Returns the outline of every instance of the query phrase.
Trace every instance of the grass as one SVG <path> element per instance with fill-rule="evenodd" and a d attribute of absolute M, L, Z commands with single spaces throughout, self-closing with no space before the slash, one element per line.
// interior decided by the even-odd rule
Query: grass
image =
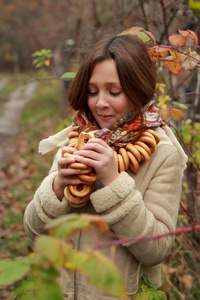
<path fill-rule="evenodd" d="M 59 83 L 55 80 L 51 82 L 43 82 L 39 83 L 38 89 L 34 97 L 26 106 L 21 118 L 21 132 L 16 138 L 14 147 L 16 148 L 15 154 L 7 162 L 8 187 L 2 191 L 2 199 L 6 201 L 7 205 L 7 208 L 2 221 L 2 227 L 5 232 L 5 236 L 0 241 L 0 246 L 1 250 L 0 258 L 13 258 L 17 256 L 26 255 L 30 250 L 31 242 L 24 232 L 23 223 L 23 212 L 28 203 L 32 198 L 35 191 L 44 177 L 45 177 L 49 170 L 55 153 L 51 153 L 45 156 L 38 155 L 38 144 L 40 140 L 54 133 L 60 122 L 60 116 L 59 114 L 60 106 Z"/>

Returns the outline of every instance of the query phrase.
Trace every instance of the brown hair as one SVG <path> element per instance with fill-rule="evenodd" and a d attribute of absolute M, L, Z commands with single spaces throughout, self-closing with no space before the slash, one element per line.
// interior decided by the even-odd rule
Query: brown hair
<path fill-rule="evenodd" d="M 123 91 L 134 105 L 135 110 L 141 115 L 141 108 L 154 98 L 156 79 L 156 71 L 152 61 L 151 60 L 145 45 L 139 38 L 131 35 L 120 35 L 118 36 L 106 38 L 98 42 L 91 50 L 85 58 L 78 72 L 71 85 L 68 96 L 69 102 L 74 110 L 79 110 L 84 109 L 87 113 L 89 109 L 87 105 L 88 89 L 88 83 L 95 65 L 109 59 L 113 59 L 115 61 L 119 78 Z"/>

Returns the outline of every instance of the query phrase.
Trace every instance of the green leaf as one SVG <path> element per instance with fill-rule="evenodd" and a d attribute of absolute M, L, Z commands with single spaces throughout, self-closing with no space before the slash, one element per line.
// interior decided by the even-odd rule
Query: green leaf
<path fill-rule="evenodd" d="M 38 297 L 34 296 L 36 295 L 28 294 L 24 294 L 20 296 L 16 299 L 19 300 L 39 300 Z"/>
<path fill-rule="evenodd" d="M 200 131 L 200 123 L 196 123 L 198 122 L 194 123 L 194 129 L 198 131 Z"/>
<path fill-rule="evenodd" d="M 157 284 L 151 280 L 144 276 L 142 276 L 142 278 L 146 284 L 147 285 L 150 287 L 156 288 L 157 286 Z"/>
<path fill-rule="evenodd" d="M 39 281 L 38 289 L 36 290 L 36 294 L 38 297 L 38 299 L 42 300 L 46 299 L 51 300 L 64 300 L 64 297 L 62 292 L 61 289 L 60 285 L 56 282 L 55 281 L 49 282 L 42 281 L 41 284 Z"/>
<path fill-rule="evenodd" d="M 76 75 L 76 73 L 74 72 L 68 72 L 64 73 L 61 77 L 61 79 L 69 79 L 67 78 L 73 79 Z"/>
<path fill-rule="evenodd" d="M 166 295 L 164 292 L 160 291 L 155 291 L 154 294 L 154 298 L 152 299 L 159 300 L 167 300 Z"/>
<path fill-rule="evenodd" d="M 15 289 L 13 293 L 14 296 L 9 300 L 13 300 L 16 299 L 16 296 L 22 294 L 24 292 L 26 292 L 31 291 L 31 292 L 35 289 L 36 283 L 36 281 L 34 280 L 30 280 L 26 281 L 16 288 Z"/>
<path fill-rule="evenodd" d="M 147 291 L 147 292 L 149 296 L 149 300 L 155 300 L 154 297 L 154 293 L 156 292 L 152 291 Z"/>
<path fill-rule="evenodd" d="M 68 214 L 70 215 L 66 215 L 62 216 L 55 220 L 47 224 L 45 228 L 48 230 L 50 234 L 59 238 L 65 238 L 69 236 L 78 230 L 88 230 L 94 227 L 94 226 L 98 226 L 100 230 L 104 231 L 108 230 L 108 227 L 106 227 L 106 222 L 100 221 L 104 219 L 102 218 L 96 218 L 98 217 L 92 215 L 88 216 L 84 214 L 80 215 L 76 214 Z"/>
<path fill-rule="evenodd" d="M 132 300 L 149 300 L 149 296 L 147 292 L 143 292 L 135 294 L 132 298 Z"/>
<path fill-rule="evenodd" d="M 147 291 L 149 288 L 149 286 L 144 284 L 143 283 L 141 289 L 142 287 L 142 291 Z"/>
<path fill-rule="evenodd" d="M 60 269 L 63 263 L 64 258 L 65 258 L 71 255 L 72 250 L 70 244 L 68 244 L 62 240 L 53 237 L 47 236 L 41 236 L 36 239 L 35 244 L 36 250 L 40 253 L 51 262 L 51 263 L 56 270 Z"/>
<path fill-rule="evenodd" d="M 0 285 L 5 285 L 10 284 L 14 282 L 22 279 L 30 270 L 30 266 L 31 262 L 26 259 L 21 259 L 17 260 L 4 260 L 0 261 Z"/>
<path fill-rule="evenodd" d="M 115 264 L 108 258 L 97 251 L 88 250 L 88 252 L 84 253 L 82 252 L 74 253 L 71 258 L 70 261 L 66 262 L 66 268 L 73 270 L 77 269 L 87 276 L 90 283 L 112 295 L 119 297 L 125 297 L 126 293 L 125 292 L 125 288 L 123 278 L 121 273 Z"/>

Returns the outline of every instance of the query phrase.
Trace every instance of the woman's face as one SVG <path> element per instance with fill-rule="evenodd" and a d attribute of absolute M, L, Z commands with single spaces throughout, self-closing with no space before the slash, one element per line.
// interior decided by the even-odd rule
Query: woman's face
<path fill-rule="evenodd" d="M 123 117 L 130 112 L 134 110 L 134 106 L 124 92 L 121 86 L 115 62 L 115 61 L 111 59 L 105 61 L 101 63 L 96 64 L 89 81 L 88 92 L 88 96 L 87 103 L 93 116 L 102 129 L 114 123 L 118 120 Z"/>

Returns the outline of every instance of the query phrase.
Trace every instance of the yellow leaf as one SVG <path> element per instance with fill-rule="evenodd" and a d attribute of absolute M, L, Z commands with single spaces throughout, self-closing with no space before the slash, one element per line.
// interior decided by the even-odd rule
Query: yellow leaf
<path fill-rule="evenodd" d="M 163 119 L 163 120 L 167 120 L 170 116 L 170 113 L 169 108 L 163 109 L 161 107 L 161 112 Z"/>
<path fill-rule="evenodd" d="M 173 109 L 170 109 L 170 115 L 171 115 L 173 119 L 177 121 L 181 119 L 185 119 L 183 112 L 175 108 L 171 108 Z"/>
<path fill-rule="evenodd" d="M 179 73 L 183 68 L 179 62 L 177 61 L 173 61 L 173 57 L 171 57 L 173 56 L 169 57 L 166 59 L 165 59 L 164 63 L 171 72 L 176 75 L 179 74 Z"/>
<path fill-rule="evenodd" d="M 187 119 L 185 123 L 186 123 L 187 126 L 189 124 L 193 121 L 191 119 Z"/>
<path fill-rule="evenodd" d="M 50 65 L 50 60 L 48 59 L 45 60 L 45 65 L 48 66 Z"/>

